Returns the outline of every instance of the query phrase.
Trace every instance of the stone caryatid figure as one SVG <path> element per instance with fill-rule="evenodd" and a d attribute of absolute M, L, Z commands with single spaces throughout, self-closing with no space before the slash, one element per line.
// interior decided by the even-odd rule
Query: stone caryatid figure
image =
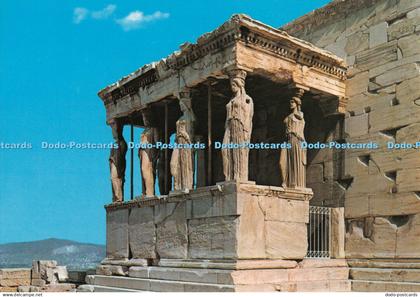
<path fill-rule="evenodd" d="M 223 144 L 235 146 L 239 146 L 250 142 L 251 138 L 253 114 L 254 110 L 253 101 L 251 97 L 246 94 L 245 87 L 246 71 L 238 69 L 234 69 L 229 73 L 231 88 L 233 93 L 233 97 L 226 106 L 226 113 L 225 132 L 223 140 Z M 238 147 L 236 148 L 226 148 L 222 149 L 223 167 L 224 176 L 226 181 L 248 181 L 248 170 L 249 148 L 245 147 Z"/>
<path fill-rule="evenodd" d="M 142 133 L 140 139 L 141 147 L 139 148 L 138 155 L 140 160 L 140 164 L 142 179 L 142 189 L 143 195 L 148 196 L 154 196 L 155 192 L 155 187 L 156 169 L 159 153 L 155 146 L 156 143 L 156 142 L 160 141 L 160 135 L 158 127 L 154 127 L 153 115 L 151 109 L 143 109 L 142 112 L 143 121 L 145 128 Z M 148 144 L 152 145 L 155 147 L 147 147 Z"/>
<path fill-rule="evenodd" d="M 126 160 L 127 144 L 123 137 L 123 125 L 118 119 L 114 119 L 109 123 L 112 129 L 112 133 L 116 146 L 111 149 L 109 160 L 111 178 L 113 197 L 113 202 L 122 202 L 124 199 L 124 184 L 125 180 Z"/>
<path fill-rule="evenodd" d="M 185 191 L 193 188 L 194 174 L 194 150 L 191 148 L 175 148 L 172 153 L 170 164 L 170 170 L 174 180 L 174 190 L 180 190 Z M 179 93 L 179 102 L 180 108 L 183 114 L 176 122 L 176 143 L 181 146 L 187 146 L 192 144 L 194 139 L 194 134 L 195 116 L 192 109 L 191 100 L 191 93 L 188 89 Z"/>
<path fill-rule="evenodd" d="M 301 142 L 305 142 L 304 131 L 305 124 L 303 112 L 301 110 L 301 98 L 305 90 L 297 89 L 296 93 L 290 101 L 290 105 L 291 113 L 284 119 L 284 123 L 286 130 L 286 135 L 288 143 L 292 146 L 288 149 L 281 149 L 280 162 L 280 169 L 282 177 L 282 186 L 286 188 L 302 188 L 306 187 L 306 150 L 301 147 Z"/>

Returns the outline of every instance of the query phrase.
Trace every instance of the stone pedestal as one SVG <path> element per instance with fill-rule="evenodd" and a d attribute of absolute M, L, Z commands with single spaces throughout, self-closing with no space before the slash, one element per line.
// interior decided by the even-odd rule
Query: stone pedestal
<path fill-rule="evenodd" d="M 187 193 L 172 193 L 168 196 L 143 200 L 136 200 L 124 203 L 107 205 L 107 260 L 125 260 L 133 262 L 137 259 L 146 259 L 145 263 L 152 263 L 159 259 L 194 260 L 203 260 L 278 259 L 303 259 L 307 250 L 307 230 L 309 203 L 312 193 L 311 189 L 285 190 L 281 187 L 261 186 L 245 183 L 228 182 L 209 187 L 200 188 Z"/>
<path fill-rule="evenodd" d="M 97 275 L 88 277 L 89 290 L 98 291 L 256 291 L 347 291 L 351 288 L 348 279 L 348 270 L 345 260 L 322 260 L 315 262 L 304 258 L 307 251 L 307 227 L 309 211 L 309 200 L 312 196 L 311 189 L 284 189 L 280 187 L 261 186 L 250 183 L 225 182 L 214 186 L 199 188 L 188 193 L 171 193 L 167 196 L 117 203 L 106 206 L 107 214 L 107 256 L 97 268 Z"/>

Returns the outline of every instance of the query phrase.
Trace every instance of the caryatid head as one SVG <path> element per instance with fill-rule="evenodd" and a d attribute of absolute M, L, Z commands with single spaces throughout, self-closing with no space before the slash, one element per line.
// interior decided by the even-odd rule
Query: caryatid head
<path fill-rule="evenodd" d="M 121 140 L 122 138 L 122 134 L 123 126 L 120 120 L 118 119 L 111 119 L 109 122 L 109 124 L 112 130 L 112 135 L 114 140 L 117 141 Z"/>
<path fill-rule="evenodd" d="M 152 126 L 152 110 L 151 112 L 150 108 L 146 108 L 141 111 L 142 115 L 143 123 L 145 127 L 149 127 Z"/>
<path fill-rule="evenodd" d="M 301 98 L 303 96 L 304 90 L 300 89 L 298 89 L 296 93 L 292 98 L 290 101 L 290 108 L 292 111 L 296 110 L 301 111 L 301 107 L 302 103 Z"/>
<path fill-rule="evenodd" d="M 234 95 L 235 96 L 246 93 L 245 92 L 245 81 L 247 73 L 246 71 L 240 69 L 236 69 L 229 72 L 230 83 L 232 91 Z"/>
<path fill-rule="evenodd" d="M 179 93 L 178 95 L 179 103 L 180 108 L 183 114 L 187 113 L 192 112 L 192 106 L 191 95 L 192 97 L 191 90 L 188 88 L 186 88 L 180 92 Z"/>

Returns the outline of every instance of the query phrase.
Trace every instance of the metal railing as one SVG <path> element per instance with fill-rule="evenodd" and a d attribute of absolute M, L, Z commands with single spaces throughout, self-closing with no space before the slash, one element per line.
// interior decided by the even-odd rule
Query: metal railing
<path fill-rule="evenodd" d="M 308 249 L 306 257 L 309 258 L 329 258 L 331 249 L 331 208 L 327 207 L 314 206 L 310 206 L 309 211 L 308 238 Z"/>

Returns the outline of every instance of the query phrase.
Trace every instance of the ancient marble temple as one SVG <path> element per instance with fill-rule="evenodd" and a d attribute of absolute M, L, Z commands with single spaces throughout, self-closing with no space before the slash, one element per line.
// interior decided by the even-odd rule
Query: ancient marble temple
<path fill-rule="evenodd" d="M 298 290 L 302 280 L 318 267 L 305 258 L 308 247 L 309 204 L 314 192 L 306 185 L 307 171 L 314 157 L 300 146 L 303 141 L 324 141 L 319 129 L 332 129 L 341 123 L 346 106 L 345 91 L 346 67 L 341 58 L 244 15 L 236 15 L 213 31 L 202 36 L 194 44 L 186 43 L 176 52 L 164 59 L 144 66 L 98 93 L 105 105 L 107 122 L 112 128 L 118 148 L 111 151 L 110 162 L 113 199 L 107 206 L 107 255 L 92 281 L 93 285 L 152 291 L 203 291 Z M 348 270 L 340 259 L 323 262 L 336 277 L 330 285 L 348 291 Z M 126 142 L 131 141 L 141 144 L 170 143 L 171 136 L 181 146 L 169 149 L 143 146 L 135 153 L 127 154 Z M 287 143 L 291 146 L 257 150 L 244 146 L 229 149 L 228 144 L 261 143 Z M 144 128 L 142 133 L 124 141 L 122 129 Z M 133 180 L 132 170 L 141 170 L 142 180 Z M 141 197 L 133 197 L 133 188 L 143 186 Z M 341 258 L 339 251 L 331 257 Z M 218 149 L 216 142 L 226 146 Z"/>

